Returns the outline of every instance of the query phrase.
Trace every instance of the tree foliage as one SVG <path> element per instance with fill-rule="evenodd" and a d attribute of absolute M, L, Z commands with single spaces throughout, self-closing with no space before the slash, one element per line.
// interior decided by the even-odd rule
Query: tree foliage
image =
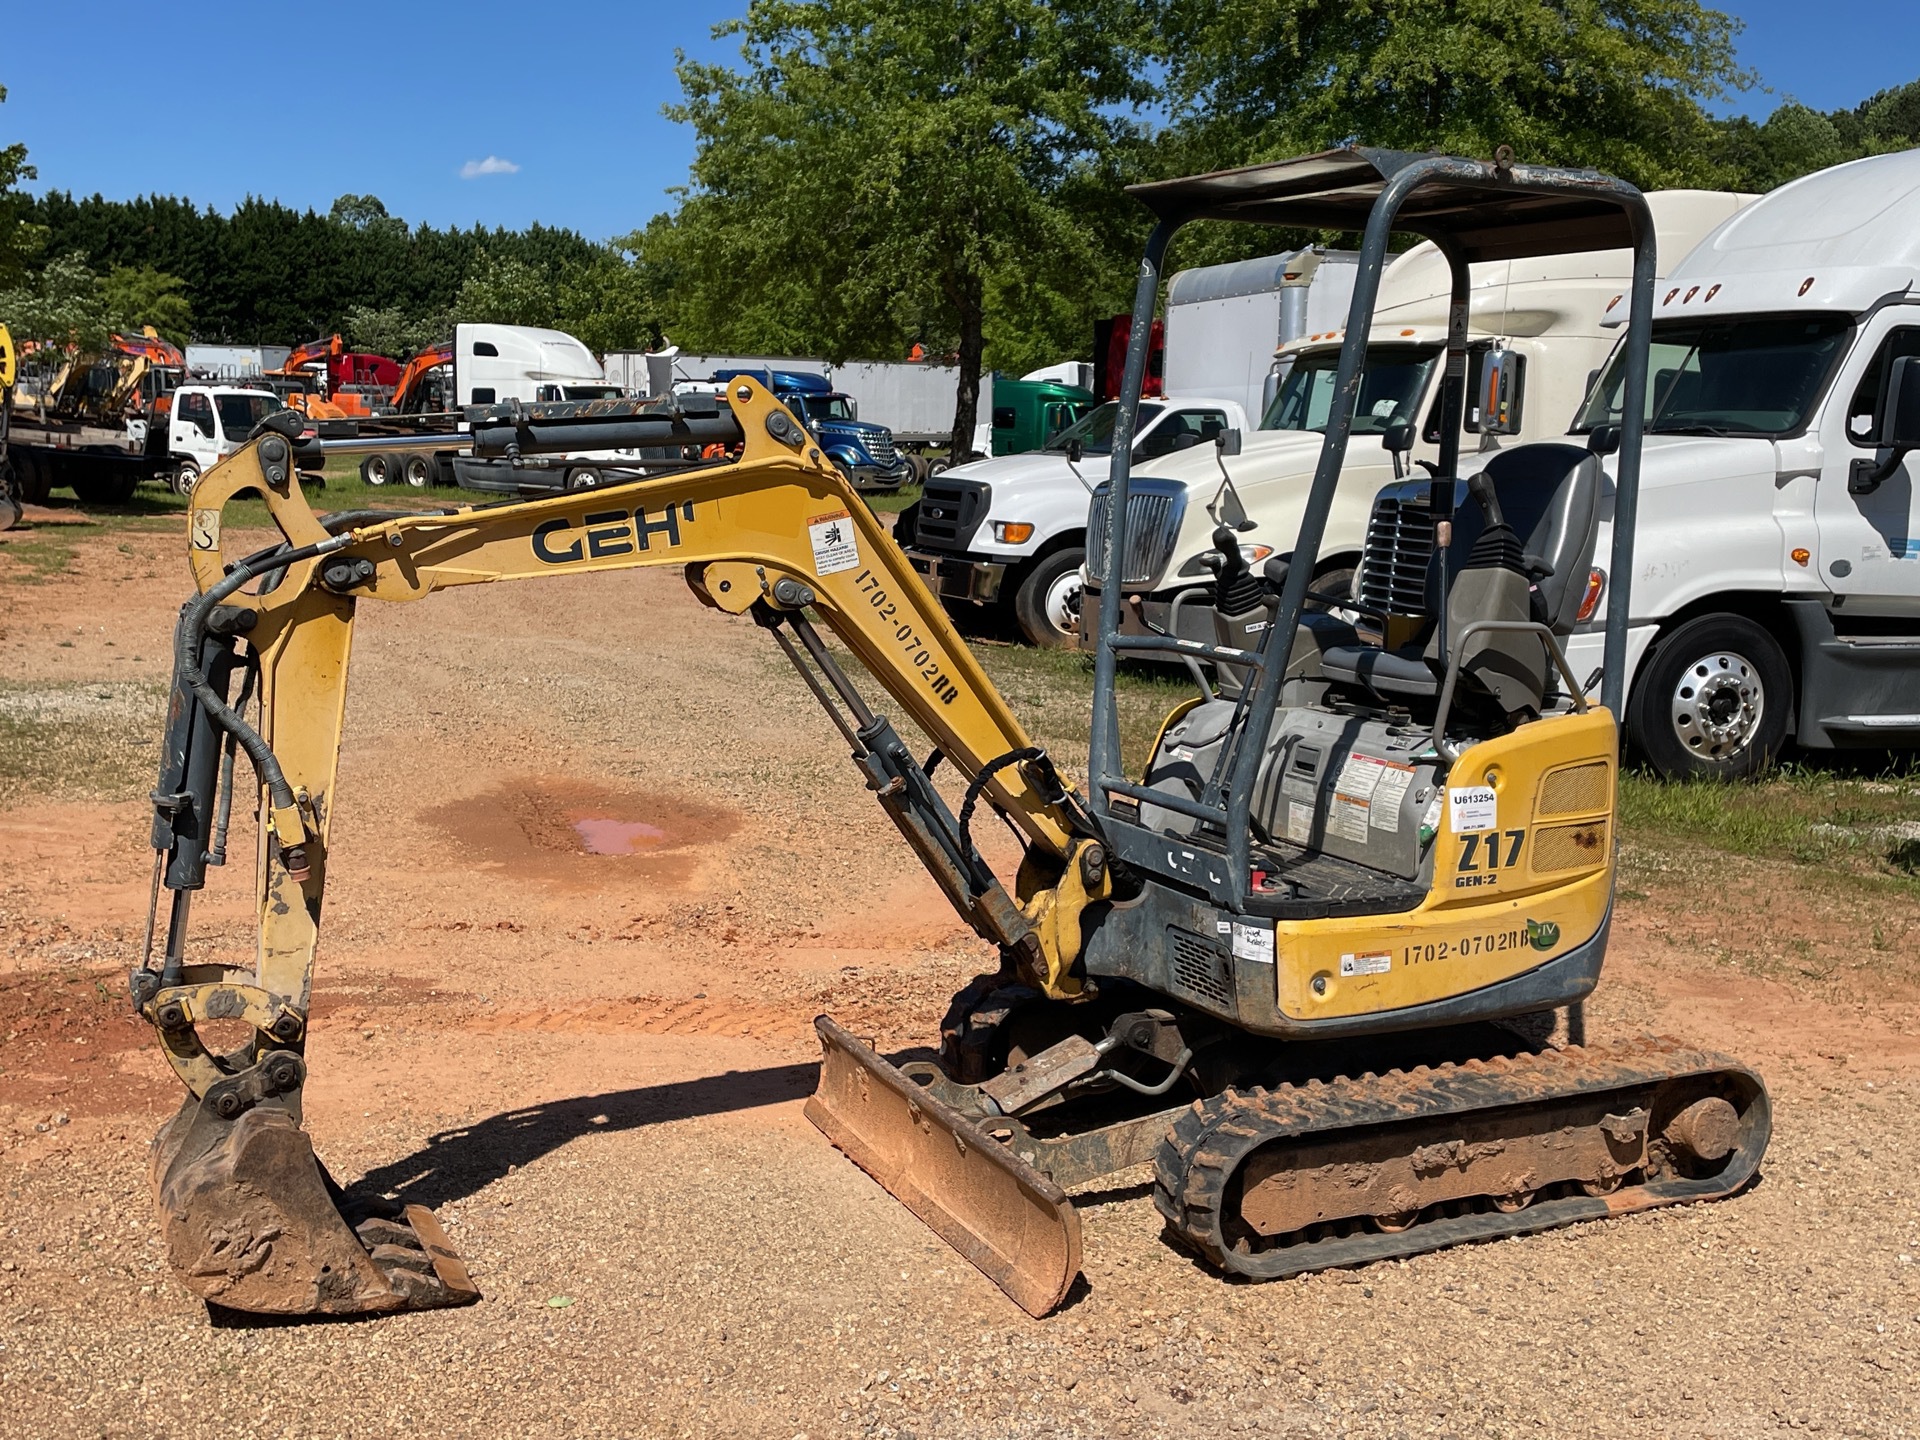
<path fill-rule="evenodd" d="M 1715 128 L 1712 155 L 1721 183 L 1740 190 L 1765 191 L 1812 171 L 1865 156 L 1920 146 L 1920 79 L 1906 85 L 1879 92 L 1856 107 L 1820 113 L 1789 99 L 1760 124 L 1742 116 L 1720 122 Z"/>
<path fill-rule="evenodd" d="M 18 192 L 20 182 L 37 178 L 37 170 L 27 162 L 27 148 L 23 143 L 0 146 L 0 288 L 18 285 L 24 277 L 28 263 L 41 248 L 45 240 L 45 232 L 29 222 L 30 200 Z M 7 91 L 0 85 L 0 103 L 4 103 Z"/>
<path fill-rule="evenodd" d="M 101 298 L 110 323 L 120 330 L 136 333 L 144 326 L 152 326 L 163 338 L 184 346 L 192 330 L 192 309 L 183 278 L 148 267 L 119 266 L 98 281 Z"/>
<path fill-rule="evenodd" d="M 104 289 L 79 252 L 71 252 L 54 256 L 34 274 L 8 290 L 0 291 L 0 317 L 19 344 L 29 342 L 48 347 L 97 351 L 105 346 L 117 320 L 109 311 Z"/>
<path fill-rule="evenodd" d="M 798 353 L 902 355 L 916 342 L 959 357 L 956 445 L 970 439 L 982 362 L 1022 364 L 1085 344 L 1080 321 L 1113 291 L 1102 211 L 1111 207 L 1119 154 L 1136 129 L 1130 112 L 1151 97 L 1138 62 L 1142 10 L 1121 0 L 810 0 L 752 0 L 744 17 L 717 30 L 742 37 L 743 70 L 679 60 L 683 100 L 667 112 L 694 128 L 697 149 L 690 188 L 675 219 L 656 222 L 633 242 L 643 267 L 673 275 L 670 290 L 656 291 L 675 339 L 691 345 Z"/>

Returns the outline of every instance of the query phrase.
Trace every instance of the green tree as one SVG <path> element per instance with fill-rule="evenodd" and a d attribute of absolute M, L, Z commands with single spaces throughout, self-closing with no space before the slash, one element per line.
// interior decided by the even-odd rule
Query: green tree
<path fill-rule="evenodd" d="M 397 358 L 411 354 L 448 338 L 451 334 L 454 321 L 451 309 L 434 310 L 421 315 L 411 315 L 399 306 L 378 307 L 354 305 L 347 307 L 341 326 L 345 338 L 353 348 Z"/>
<path fill-rule="evenodd" d="M 82 352 L 99 351 L 107 345 L 114 323 L 109 314 L 100 283 L 80 253 L 72 252 L 51 258 L 39 272 L 21 284 L 0 293 L 0 313 L 17 342 L 32 341 L 50 347 L 75 349 Z"/>
<path fill-rule="evenodd" d="M 99 281 L 100 295 L 110 323 L 120 329 L 135 332 L 147 324 L 176 345 L 185 345 L 192 329 L 192 306 L 186 295 L 186 281 L 148 266 L 137 267 L 119 266 Z"/>
<path fill-rule="evenodd" d="M 556 314 L 555 284 L 551 273 L 543 267 L 514 257 L 482 251 L 474 258 L 454 304 L 455 315 L 461 322 L 553 326 Z"/>
<path fill-rule="evenodd" d="M 28 262 L 39 250 L 46 237 L 46 231 L 26 220 L 30 202 L 16 191 L 20 181 L 37 179 L 37 170 L 26 162 L 27 148 L 23 143 L 0 146 L 0 287 L 15 286 L 23 279 Z M 0 85 L 0 103 L 4 103 L 7 91 Z"/>
<path fill-rule="evenodd" d="M 690 190 L 674 220 L 648 227 L 638 253 L 643 267 L 674 274 L 671 320 L 682 343 L 846 355 L 902 354 L 916 341 L 959 358 L 953 442 L 971 443 L 982 369 L 990 354 L 1024 358 L 1060 340 L 1061 316 L 1078 353 L 1090 299 L 1114 284 L 1100 211 L 1078 182 L 1107 168 L 1136 131 L 1135 111 L 1151 97 L 1139 60 L 1146 10 L 1119 0 L 752 0 L 745 17 L 716 29 L 743 37 L 743 71 L 679 59 L 683 101 L 667 113 L 694 126 L 697 147 Z M 1016 295 L 1023 309 L 995 311 L 996 300 Z"/>
<path fill-rule="evenodd" d="M 1735 20 L 1692 0 L 1207 0 L 1173 0 L 1164 19 L 1168 89 L 1175 123 L 1167 150 L 1177 166 L 1243 163 L 1307 152 L 1350 141 L 1389 148 L 1486 156 L 1505 143 L 1524 161 L 1597 167 L 1647 187 L 1711 181 L 1710 123 L 1699 103 L 1751 83 L 1734 59 Z"/>

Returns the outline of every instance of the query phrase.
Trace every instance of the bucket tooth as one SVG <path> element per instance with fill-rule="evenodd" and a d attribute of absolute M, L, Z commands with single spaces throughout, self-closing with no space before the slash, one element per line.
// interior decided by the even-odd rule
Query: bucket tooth
<path fill-rule="evenodd" d="M 819 1084 L 806 1106 L 805 1115 L 837 1146 L 1034 1317 L 1046 1316 L 1064 1300 L 1081 1267 L 1081 1235 L 1078 1215 L 1062 1189 L 959 1112 L 932 1095 L 824 1014 L 814 1022 L 824 1049 Z"/>
<path fill-rule="evenodd" d="M 236 1312 L 279 1315 L 354 1315 L 459 1305 L 478 1299 L 478 1293 L 431 1212 L 407 1206 L 404 1224 L 391 1219 L 365 1220 L 358 1235 L 342 1215 L 306 1134 L 287 1110 L 271 1104 L 256 1105 L 231 1121 L 218 1118 L 192 1097 L 154 1138 L 150 1171 L 169 1263 L 187 1287 L 206 1301 Z"/>

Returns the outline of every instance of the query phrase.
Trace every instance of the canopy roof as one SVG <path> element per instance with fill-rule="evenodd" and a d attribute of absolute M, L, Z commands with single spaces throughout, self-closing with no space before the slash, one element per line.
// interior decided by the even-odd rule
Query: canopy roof
<path fill-rule="evenodd" d="M 1128 187 L 1130 191 L 1165 221 L 1228 220 L 1307 230 L 1362 231 L 1376 201 L 1394 176 L 1415 164 L 1430 170 L 1401 204 L 1393 228 L 1455 244 L 1468 262 L 1629 247 L 1634 243 L 1629 208 L 1642 204 L 1635 188 L 1597 171 L 1519 165 L 1497 170 L 1494 163 L 1363 147 L 1345 147 L 1287 160 Z"/>

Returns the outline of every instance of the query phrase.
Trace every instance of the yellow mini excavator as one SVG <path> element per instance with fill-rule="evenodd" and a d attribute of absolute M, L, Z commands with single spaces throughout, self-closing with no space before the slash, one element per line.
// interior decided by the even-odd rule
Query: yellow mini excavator
<path fill-rule="evenodd" d="M 1632 248 L 1627 392 L 1645 390 L 1655 234 L 1640 193 L 1598 173 L 1352 148 L 1135 189 L 1158 218 L 1140 273 L 1110 484 L 1095 497 L 1091 568 L 1173 541 L 1181 501 L 1129 481 L 1128 454 L 1164 254 L 1176 228 L 1196 218 L 1362 233 L 1358 278 L 1304 524 L 1256 575 L 1232 478 L 1239 436 L 1221 437 L 1213 643 L 1120 633 L 1121 585 L 1102 586 L 1087 780 L 1075 789 L 1030 739 L 893 542 L 790 413 L 750 378 L 716 396 L 471 410 L 469 432 L 419 442 L 532 464 L 544 453 L 633 446 L 649 456 L 645 478 L 587 493 L 419 514 L 314 514 L 300 486 L 302 465 L 363 442 L 305 441 L 279 416 L 193 490 L 188 541 L 198 595 L 183 608 L 154 829 L 154 900 L 172 894 L 163 946 L 131 974 L 133 998 L 190 1095 L 154 1140 L 152 1174 L 171 1265 L 206 1300 L 243 1313 L 346 1314 L 459 1304 L 478 1294 L 432 1215 L 335 1186 L 300 1128 L 314 959 L 327 872 L 349 646 L 359 605 L 420 600 L 454 585 L 677 565 L 702 603 L 756 621 L 792 661 L 841 731 L 867 787 L 999 965 L 952 999 L 935 1060 L 889 1062 L 823 1015 L 821 1080 L 806 1112 L 834 1142 L 1035 1316 L 1060 1304 L 1080 1268 L 1072 1187 L 1148 1164 L 1169 1235 L 1227 1273 L 1272 1278 L 1733 1193 L 1754 1175 L 1770 1131 L 1766 1091 L 1746 1067 L 1666 1040 L 1585 1045 L 1578 1010 L 1600 975 L 1615 885 L 1615 768 L 1642 422 L 1636 410 L 1586 442 L 1497 447 L 1458 475 L 1471 263 L 1537 254 Z M 1437 466 L 1382 493 L 1355 593 L 1315 596 L 1315 559 L 1345 452 L 1378 283 L 1395 230 L 1431 238 L 1451 264 L 1453 299 Z M 235 793 L 260 818 L 258 951 L 246 966 L 189 951 L 188 905 L 224 852 Z M 1172 713 L 1137 777 L 1122 767 L 1114 678 L 1122 657 L 1155 650 L 1194 661 L 1197 694 Z M 938 747 L 920 762 L 834 659 L 817 619 Z M 1606 589 L 1607 665 L 1584 682 L 1570 674 L 1561 644 L 1599 583 Z M 281 541 L 241 558 L 223 549 L 223 507 L 250 490 L 263 494 Z M 1015 877 L 996 875 L 970 838 L 981 805 L 1010 820 L 1026 847 Z M 227 1054 L 208 1049 L 200 1027 L 238 1019 L 249 1038 Z M 965 786 L 955 808 L 929 778 L 943 760 Z M 1551 1045 L 1537 1022 L 1564 1012 L 1575 1043 Z M 1595 565 L 1603 514 L 1611 523 L 1611 559 Z M 241 751 L 258 783 L 235 781 Z"/>

